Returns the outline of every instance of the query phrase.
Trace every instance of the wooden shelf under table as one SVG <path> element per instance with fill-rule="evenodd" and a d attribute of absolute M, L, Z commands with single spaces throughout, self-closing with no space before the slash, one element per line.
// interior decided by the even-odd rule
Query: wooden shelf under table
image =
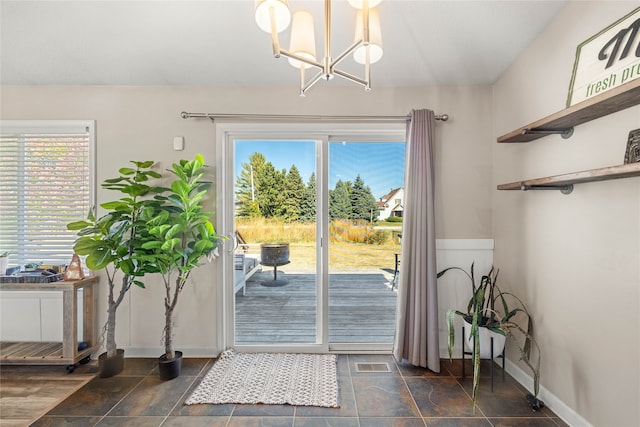
<path fill-rule="evenodd" d="M 98 277 L 91 277 L 79 281 L 43 283 L 0 283 L 0 291 L 48 291 L 63 292 L 63 337 L 62 342 L 0 342 L 0 364 L 34 364 L 73 365 L 91 355 L 98 347 L 97 332 L 95 320 L 96 295 L 94 288 L 98 281 Z M 83 289 L 83 339 L 87 344 L 86 348 L 78 351 L 77 294 L 78 289 Z"/>

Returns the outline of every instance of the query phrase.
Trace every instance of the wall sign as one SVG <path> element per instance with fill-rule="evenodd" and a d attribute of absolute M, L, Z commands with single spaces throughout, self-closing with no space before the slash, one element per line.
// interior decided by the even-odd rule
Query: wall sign
<path fill-rule="evenodd" d="M 624 160 L 624 164 L 640 162 L 640 128 L 630 131 Z"/>
<path fill-rule="evenodd" d="M 568 107 L 640 77 L 640 7 L 627 15 L 579 45 L 577 49 L 567 102 Z"/>

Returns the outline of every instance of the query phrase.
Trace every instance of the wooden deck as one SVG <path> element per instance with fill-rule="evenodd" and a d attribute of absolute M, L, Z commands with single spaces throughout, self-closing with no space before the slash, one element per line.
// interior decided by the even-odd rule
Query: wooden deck
<path fill-rule="evenodd" d="M 292 343 L 315 343 L 316 301 L 315 275 L 309 274 L 287 273 L 278 271 L 278 279 L 288 280 L 288 284 L 277 287 L 262 286 L 261 282 L 268 282 L 273 279 L 272 269 L 265 267 L 265 271 L 255 274 L 247 283 L 246 296 L 239 291 L 236 295 L 236 344 Z M 340 274 L 331 274 L 329 280 L 329 343 L 392 343 L 395 329 L 396 293 L 389 288 L 392 275 L 382 271 Z"/>

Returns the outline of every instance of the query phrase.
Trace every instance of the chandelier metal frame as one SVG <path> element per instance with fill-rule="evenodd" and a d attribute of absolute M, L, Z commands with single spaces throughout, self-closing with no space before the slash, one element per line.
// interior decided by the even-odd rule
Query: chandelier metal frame
<path fill-rule="evenodd" d="M 300 90 L 299 95 L 304 97 L 307 91 L 322 79 L 331 80 L 335 75 L 363 86 L 367 92 L 371 90 L 371 56 L 370 51 L 369 0 L 363 0 L 362 15 L 362 38 L 356 41 L 344 51 L 333 59 L 331 55 L 331 0 L 324 0 L 324 55 L 321 62 L 297 54 L 281 47 L 276 26 L 276 17 L 274 7 L 269 8 L 271 34 L 273 54 L 276 59 L 284 56 L 308 64 L 321 70 L 306 82 L 305 66 L 300 66 Z M 361 46 L 366 46 L 364 69 L 364 77 L 361 78 L 336 67 L 350 54 Z"/>

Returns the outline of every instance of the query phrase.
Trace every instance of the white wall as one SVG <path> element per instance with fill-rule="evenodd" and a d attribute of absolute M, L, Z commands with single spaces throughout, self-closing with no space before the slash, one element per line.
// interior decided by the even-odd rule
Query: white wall
<path fill-rule="evenodd" d="M 617 426 L 640 426 L 640 177 L 576 185 L 571 196 L 552 191 L 527 192 L 494 191 L 493 224 L 495 243 L 495 264 L 501 267 L 502 282 L 523 298 L 534 317 L 537 339 L 542 349 L 542 383 L 549 397 L 560 399 L 575 415 L 571 420 L 574 425 Z M 577 45 L 637 7 L 638 2 L 569 2 L 556 18 L 498 81 L 494 88 L 494 139 L 499 136 L 564 108 Z M 493 144 L 493 184 L 622 164 L 629 131 L 640 127 L 640 105 L 577 127 L 571 140 L 550 136 L 528 144 Z M 511 353 L 510 360 L 517 363 L 518 355 Z"/>
<path fill-rule="evenodd" d="M 291 87 L 277 89 L 194 87 L 27 86 L 21 87 L 3 86 L 0 96 L 2 119 L 91 119 L 97 121 L 97 182 L 112 177 L 130 160 L 156 160 L 166 167 L 181 158 L 191 158 L 197 152 L 202 153 L 209 164 L 215 165 L 215 129 L 209 120 L 180 119 L 180 111 L 200 112 L 344 115 L 407 115 L 411 109 L 430 108 L 439 114 L 449 113 L 450 122 L 437 124 L 436 167 L 437 179 L 437 237 L 441 239 L 486 239 L 492 237 L 491 210 L 491 90 L 487 87 L 376 88 L 368 93 L 355 86 L 338 87 L 330 84 L 318 86 L 303 100 L 296 95 L 296 84 L 293 79 Z M 182 295 L 177 310 L 175 347 L 184 350 L 186 356 L 211 355 L 218 353 L 215 319 L 216 291 L 212 278 L 216 276 L 216 264 L 211 264 L 197 270 Z M 162 286 L 157 278 L 149 278 L 144 280 L 148 289 L 134 288 L 118 311 L 117 344 L 127 349 L 127 355 L 142 354 L 153 356 L 161 354 L 160 341 L 163 323 Z M 181 152 L 172 151 L 173 136 L 184 136 L 186 148 Z M 102 283 L 98 307 L 105 307 L 106 286 Z M 98 202 L 103 204 L 112 195 L 99 190 Z"/>

